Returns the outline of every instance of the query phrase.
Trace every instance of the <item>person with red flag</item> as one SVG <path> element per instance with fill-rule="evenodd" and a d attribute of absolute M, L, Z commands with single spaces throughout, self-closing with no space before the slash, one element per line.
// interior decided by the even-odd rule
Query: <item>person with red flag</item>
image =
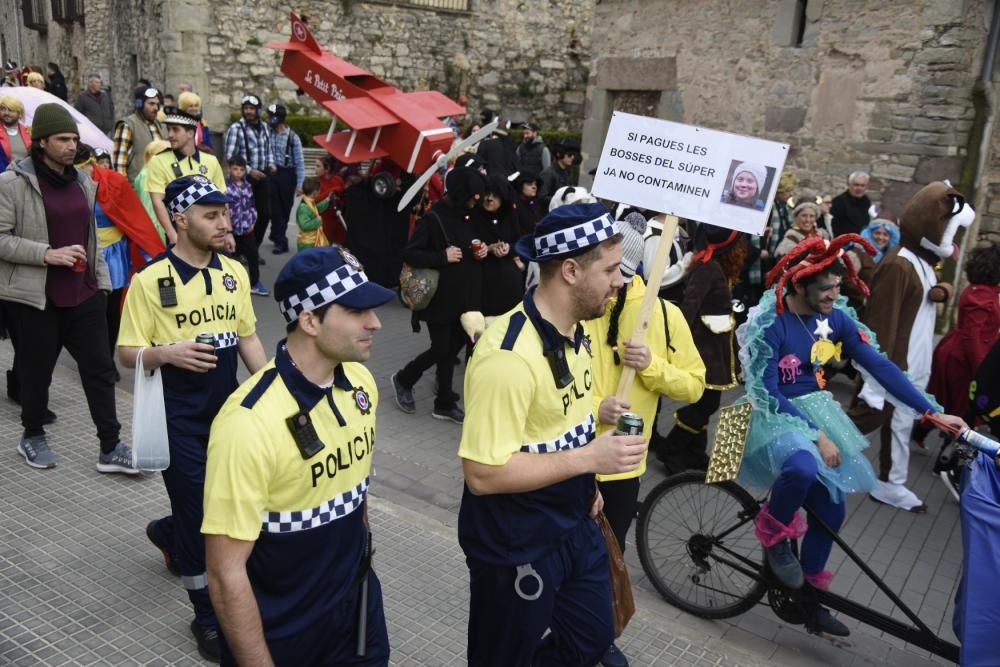
<path fill-rule="evenodd" d="M 121 312 L 124 294 L 132 275 L 150 259 L 164 252 L 166 248 L 139 199 L 126 177 L 114 170 L 97 166 L 92 148 L 85 144 L 79 144 L 74 161 L 76 168 L 85 171 L 97 185 L 95 211 L 99 247 L 108 266 L 112 288 L 107 300 L 107 315 L 109 347 L 113 357 L 120 326 Z"/>

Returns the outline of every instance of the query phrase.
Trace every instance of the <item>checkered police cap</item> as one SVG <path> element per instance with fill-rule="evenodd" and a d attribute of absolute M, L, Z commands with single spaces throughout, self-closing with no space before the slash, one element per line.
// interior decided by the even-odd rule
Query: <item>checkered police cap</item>
<path fill-rule="evenodd" d="M 566 254 L 577 250 L 597 245 L 617 234 L 612 216 L 606 212 L 601 216 L 561 230 L 541 236 L 537 236 L 534 240 L 535 250 L 539 259 Z"/>
<path fill-rule="evenodd" d="M 364 272 L 348 263 L 341 266 L 301 291 L 282 300 L 279 305 L 281 311 L 287 322 L 291 323 L 297 319 L 299 314 L 305 311 L 313 311 L 329 303 L 333 303 L 349 292 L 368 282 L 367 277 Z"/>
<path fill-rule="evenodd" d="M 197 128 L 198 118 L 188 113 L 176 106 L 168 106 L 163 109 L 164 116 L 163 123 L 167 125 L 178 125 L 193 128 Z"/>
<path fill-rule="evenodd" d="M 173 181 L 166 186 L 165 198 L 168 209 L 171 214 L 183 213 L 196 204 L 228 204 L 228 197 L 223 193 L 208 179 L 202 176 L 186 176 Z"/>
<path fill-rule="evenodd" d="M 336 245 L 326 247 L 305 249 L 298 252 L 284 265 L 275 282 L 273 294 L 287 323 L 295 322 L 300 314 L 307 311 L 314 311 L 332 303 L 354 310 L 367 310 L 381 305 L 395 297 L 395 293 L 369 280 L 360 262 L 348 250 Z"/>
<path fill-rule="evenodd" d="M 614 219 L 605 207 L 599 203 L 576 203 L 557 207 L 548 213 L 536 226 L 533 234 L 525 235 L 518 240 L 514 248 L 517 255 L 526 261 L 543 262 L 577 255 L 616 236 L 617 231 Z"/>

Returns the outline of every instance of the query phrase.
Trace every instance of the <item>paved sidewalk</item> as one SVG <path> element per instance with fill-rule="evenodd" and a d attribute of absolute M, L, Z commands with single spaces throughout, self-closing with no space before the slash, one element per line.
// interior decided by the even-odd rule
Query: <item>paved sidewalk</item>
<path fill-rule="evenodd" d="M 192 614 L 180 582 L 166 572 L 158 552 L 145 540 L 144 523 L 169 509 L 165 491 L 158 476 L 103 475 L 95 471 L 96 441 L 75 372 L 60 365 L 53 384 L 51 405 L 60 418 L 49 430 L 50 441 L 60 461 L 56 470 L 30 469 L 13 449 L 19 432 L 17 406 L 0 400 L 0 442 L 9 443 L 0 454 L 3 484 L 0 493 L 0 666 L 23 667 L 67 665 L 189 665 L 202 663 L 188 629 Z M 452 527 L 384 498 L 372 498 L 371 517 L 378 551 L 376 568 L 382 578 L 394 665 L 464 665 L 467 600 L 467 570 Z M 764 665 L 740 648 L 696 630 L 681 627 L 660 613 L 658 601 L 641 598 L 640 610 L 621 645 L 636 665 Z M 119 392 L 119 409 L 126 435 L 129 430 L 129 394 Z M 0 343 L 0 367 L 10 367 L 10 347 Z M 380 432 L 380 445 L 388 439 Z"/>
<path fill-rule="evenodd" d="M 18 407 L 0 398 L 0 665 L 115 664 L 184 665 L 199 661 L 187 628 L 190 612 L 179 582 L 168 575 L 142 532 L 145 522 L 169 509 L 162 483 L 158 478 L 134 479 L 102 475 L 93 470 L 98 447 L 73 362 L 63 357 L 58 368 L 50 405 L 60 419 L 48 432 L 61 465 L 54 471 L 31 470 L 14 451 L 19 432 Z M 378 311 L 384 328 L 376 337 L 371 369 L 381 392 L 375 465 L 373 516 L 395 665 L 463 665 L 467 573 L 454 535 L 463 477 L 456 455 L 460 426 L 431 419 L 433 372 L 416 385 L 417 415 L 405 415 L 394 407 L 389 376 L 429 344 L 426 332 L 411 334 L 408 312 L 394 301 Z M 854 635 L 837 645 L 782 622 L 763 604 L 738 618 L 706 622 L 665 604 L 645 578 L 635 552 L 634 535 L 630 533 L 627 557 L 640 611 L 620 643 L 635 667 L 690 664 L 883 665 L 914 667 L 946 662 L 846 618 Z M 914 454 L 910 463 L 913 488 L 931 507 L 927 515 L 914 515 L 878 505 L 861 496 L 850 497 L 843 536 L 932 629 L 953 642 L 951 611 L 962 558 L 957 507 L 931 473 L 932 457 Z M 832 589 L 885 612 L 891 605 L 835 548 L 830 568 L 836 571 Z M 269 354 L 285 332 L 273 299 L 254 298 L 259 333 Z M 123 371 L 118 403 L 125 439 L 129 433 L 131 373 Z M 269 286 L 287 256 L 274 257 L 266 243 L 263 279 Z M 642 483 L 642 496 L 664 477 L 653 461 Z M 0 369 L 10 367 L 10 345 L 0 342 Z M 830 386 L 841 400 L 848 386 L 836 378 Z M 455 388 L 461 391 L 463 364 L 456 371 Z"/>

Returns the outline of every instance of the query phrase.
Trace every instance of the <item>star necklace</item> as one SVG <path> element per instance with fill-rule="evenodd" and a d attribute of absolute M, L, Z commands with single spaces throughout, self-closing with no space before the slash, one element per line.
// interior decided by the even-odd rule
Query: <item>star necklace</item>
<path fill-rule="evenodd" d="M 816 329 L 811 332 L 798 313 L 794 313 L 802 327 L 813 342 L 810 352 L 810 358 L 813 368 L 813 373 L 819 389 L 824 389 L 827 383 L 823 366 L 830 358 L 840 358 L 839 343 L 836 347 L 828 337 L 834 332 L 830 326 L 827 318 L 818 318 Z"/>

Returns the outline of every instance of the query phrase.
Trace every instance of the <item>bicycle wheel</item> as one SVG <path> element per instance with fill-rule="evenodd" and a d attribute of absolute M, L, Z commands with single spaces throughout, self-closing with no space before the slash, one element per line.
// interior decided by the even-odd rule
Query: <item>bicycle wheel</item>
<path fill-rule="evenodd" d="M 754 533 L 753 520 L 759 506 L 749 493 L 732 481 L 706 485 L 703 472 L 686 472 L 668 478 L 655 487 L 641 505 L 636 532 L 638 551 L 644 571 L 659 593 L 671 604 L 702 618 L 717 619 L 735 616 L 748 610 L 761 599 L 766 590 L 761 574 L 764 562 L 763 549 Z"/>

